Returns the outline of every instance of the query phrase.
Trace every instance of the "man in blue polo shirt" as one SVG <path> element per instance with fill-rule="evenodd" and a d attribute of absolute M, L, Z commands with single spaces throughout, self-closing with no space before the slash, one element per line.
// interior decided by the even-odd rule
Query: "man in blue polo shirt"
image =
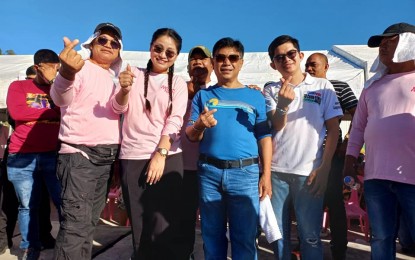
<path fill-rule="evenodd" d="M 270 167 L 272 152 L 272 147 L 270 129 L 267 121 L 265 100 L 260 91 L 248 87 L 239 82 L 238 76 L 243 64 L 244 47 L 241 42 L 230 38 L 223 38 L 216 43 L 213 49 L 213 60 L 214 70 L 218 80 L 216 85 L 200 91 L 195 95 L 192 105 L 192 112 L 186 130 L 186 134 L 191 141 L 200 141 L 200 156 L 198 164 L 198 176 L 200 188 L 200 205 L 202 236 L 204 243 L 205 259 L 226 259 L 228 242 L 226 236 L 227 220 L 229 223 L 229 229 L 233 259 L 257 259 L 257 254 L 255 241 L 257 232 L 259 205 L 259 200 L 271 195 Z M 259 160 L 262 166 L 262 174 L 260 177 Z"/>

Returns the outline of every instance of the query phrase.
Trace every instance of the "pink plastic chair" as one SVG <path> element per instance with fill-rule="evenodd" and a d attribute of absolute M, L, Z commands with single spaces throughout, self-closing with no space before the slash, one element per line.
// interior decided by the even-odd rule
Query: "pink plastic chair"
<path fill-rule="evenodd" d="M 352 188 L 351 192 L 350 197 L 348 201 L 345 201 L 345 205 L 347 220 L 348 229 L 350 229 L 350 220 L 353 219 L 359 219 L 360 226 L 362 233 L 364 233 L 366 242 L 367 241 L 369 241 L 369 221 L 367 213 L 364 209 L 361 208 L 360 203 L 358 191 Z"/>

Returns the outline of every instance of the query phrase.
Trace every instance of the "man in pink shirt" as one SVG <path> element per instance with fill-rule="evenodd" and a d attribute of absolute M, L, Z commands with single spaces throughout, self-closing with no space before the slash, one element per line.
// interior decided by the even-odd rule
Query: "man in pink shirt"
<path fill-rule="evenodd" d="M 73 48 L 78 44 L 78 40 L 71 41 L 65 37 L 64 42 L 65 47 L 59 55 L 62 65 L 51 90 L 51 96 L 53 100 L 61 109 L 61 122 L 59 134 L 61 145 L 59 153 L 57 174 L 61 182 L 62 190 L 62 210 L 63 220 L 56 241 L 55 254 L 54 259 L 91 259 L 93 234 L 101 213 L 104 207 L 111 167 L 117 155 L 119 144 L 119 115 L 114 113 L 110 104 L 110 98 L 115 93 L 116 81 L 121 65 L 120 53 L 122 46 L 122 37 L 120 29 L 111 23 L 102 23 L 97 26 L 93 34 L 82 46 L 90 55 L 86 61 Z"/>
<path fill-rule="evenodd" d="M 366 148 L 365 178 L 364 185 L 365 198 L 371 227 L 371 259 L 396 259 L 396 236 L 398 224 L 398 208 L 401 207 L 403 216 L 412 236 L 415 237 L 415 143 L 413 139 L 415 131 L 415 51 L 410 48 L 415 48 L 415 26 L 405 23 L 390 25 L 383 34 L 370 37 L 368 47 L 379 47 L 379 51 L 376 80 L 371 79 L 367 82 L 359 100 L 357 109 L 354 118 L 346 155 L 344 174 L 356 177 L 355 167 L 360 150 L 364 143 Z"/>

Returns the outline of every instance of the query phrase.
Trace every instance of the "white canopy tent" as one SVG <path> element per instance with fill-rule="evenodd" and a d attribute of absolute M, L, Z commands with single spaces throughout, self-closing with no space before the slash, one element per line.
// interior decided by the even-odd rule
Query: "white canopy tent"
<path fill-rule="evenodd" d="M 302 62 L 303 70 L 305 62 L 308 56 L 315 52 L 320 52 L 326 54 L 329 60 L 330 68 L 328 72 L 328 78 L 347 82 L 352 88 L 357 96 L 359 97 L 365 81 L 369 76 L 369 69 L 377 55 L 377 49 L 373 49 L 363 45 L 353 46 L 340 46 L 333 46 L 331 51 L 324 50 L 320 51 L 304 51 L 305 56 Z M 244 65 L 240 74 L 240 81 L 245 84 L 255 84 L 261 87 L 268 81 L 278 81 L 281 75 L 270 67 L 270 59 L 266 52 L 256 52 L 254 53 L 245 53 L 244 60 Z M 7 89 L 12 81 L 25 78 L 25 72 L 28 67 L 33 64 L 33 55 L 0 55 L 0 108 L 6 108 L 6 103 Z M 129 51 L 123 51 L 123 60 L 133 66 L 145 67 L 149 58 L 149 52 Z M 181 53 L 177 59 L 175 66 L 175 72 L 186 80 L 190 79 L 187 73 L 187 61 L 188 53 Z M 211 80 L 216 81 L 214 73 Z"/>
<path fill-rule="evenodd" d="M 331 51 L 324 50 L 320 51 L 304 51 L 305 56 L 302 62 L 303 71 L 306 59 L 314 52 L 325 53 L 328 57 L 330 68 L 328 72 L 328 79 L 334 79 L 344 81 L 350 85 L 357 97 L 359 97 L 365 81 L 372 76 L 369 70 L 374 61 L 377 56 L 377 48 L 373 49 L 363 45 L 353 46 L 333 46 Z M 16 80 L 21 80 L 25 78 L 26 69 L 33 64 L 33 55 L 0 55 L 0 121 L 6 121 L 6 103 L 7 91 L 10 83 Z M 244 64 L 241 72 L 239 76 L 240 81 L 245 84 L 256 84 L 262 88 L 267 81 L 277 81 L 281 77 L 279 73 L 270 67 L 270 59 L 266 52 L 257 52 L 255 53 L 245 53 L 244 58 Z M 123 51 L 123 60 L 133 66 L 145 67 L 149 58 L 149 52 L 129 51 Z M 188 53 L 181 53 L 175 63 L 175 72 L 186 80 L 190 79 L 187 72 L 187 63 Z M 0 128 L 0 154 L 3 154 L 1 150 L 5 148 L 6 140 L 10 130 L 7 125 Z M 346 133 L 350 123 L 343 120 L 341 126 L 343 133 Z M 213 72 L 211 81 L 216 82 L 216 78 Z"/>

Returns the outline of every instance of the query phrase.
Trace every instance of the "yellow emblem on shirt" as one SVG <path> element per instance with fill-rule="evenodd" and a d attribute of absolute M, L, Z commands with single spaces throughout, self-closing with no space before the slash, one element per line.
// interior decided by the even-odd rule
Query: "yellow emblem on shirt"
<path fill-rule="evenodd" d="M 217 98 L 213 98 L 209 100 L 208 103 L 210 106 L 214 106 L 218 105 L 219 101 Z"/>

